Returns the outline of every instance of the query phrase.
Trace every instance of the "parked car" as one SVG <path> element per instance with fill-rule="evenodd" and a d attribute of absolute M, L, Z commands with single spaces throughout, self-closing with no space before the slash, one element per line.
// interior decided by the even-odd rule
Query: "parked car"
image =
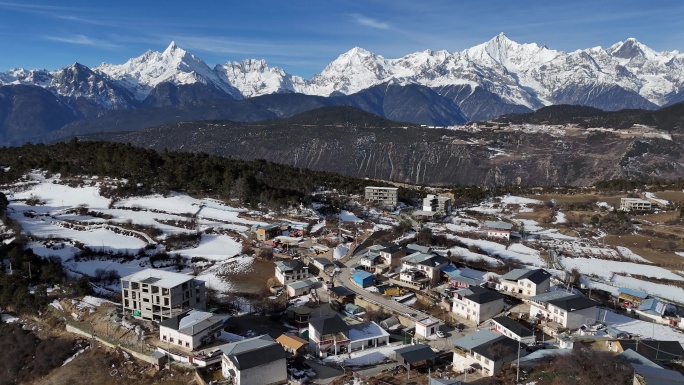
<path fill-rule="evenodd" d="M 445 333 L 440 330 L 438 330 L 437 329 L 436 334 L 439 338 L 443 338 L 445 337 Z"/>

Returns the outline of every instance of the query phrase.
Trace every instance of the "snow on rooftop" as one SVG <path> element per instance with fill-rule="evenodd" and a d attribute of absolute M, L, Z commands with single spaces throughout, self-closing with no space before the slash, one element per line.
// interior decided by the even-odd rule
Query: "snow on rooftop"
<path fill-rule="evenodd" d="M 172 288 L 182 284 L 195 278 L 189 274 L 177 273 L 156 269 L 146 269 L 141 271 L 140 271 L 122 278 L 122 280 L 127 280 L 133 282 L 139 282 L 148 283 L 152 285 L 167 288 Z"/>
<path fill-rule="evenodd" d="M 349 337 L 351 341 L 359 341 L 376 338 L 387 336 L 390 336 L 387 332 L 374 322 L 365 323 L 350 325 Z"/>

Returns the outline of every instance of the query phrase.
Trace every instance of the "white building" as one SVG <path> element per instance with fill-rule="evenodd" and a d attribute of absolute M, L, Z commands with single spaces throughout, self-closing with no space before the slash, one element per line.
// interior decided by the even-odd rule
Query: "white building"
<path fill-rule="evenodd" d="M 291 259 L 293 260 L 279 261 L 275 262 L 275 277 L 277 281 L 284 285 L 297 281 L 304 280 L 310 277 L 308 267 L 299 259 Z"/>
<path fill-rule="evenodd" d="M 495 221 L 487 221 L 481 230 L 486 233 L 488 237 L 509 240 L 510 238 L 511 231 L 513 227 L 511 224 L 505 222 Z"/>
<path fill-rule="evenodd" d="M 366 322 L 362 323 L 349 325 L 350 351 L 363 350 L 369 348 L 373 348 L 381 346 L 385 346 L 389 344 L 389 333 L 381 328 L 379 325 L 374 322 Z"/>
<path fill-rule="evenodd" d="M 349 352 L 351 343 L 350 334 L 350 327 L 346 323 L 338 314 L 332 316 L 313 318 L 309 320 L 309 351 L 314 355 L 318 357 L 325 357 L 329 355 L 336 355 Z"/>
<path fill-rule="evenodd" d="M 390 206 L 397 206 L 398 202 L 398 188 L 390 187 L 381 187 L 367 186 L 365 189 L 365 198 L 367 201 L 378 202 L 383 205 Z"/>
<path fill-rule="evenodd" d="M 554 291 L 547 293 L 538 295 L 530 298 L 530 310 L 529 315 L 539 320 L 541 324 L 546 325 L 552 329 L 567 328 L 572 330 L 580 328 L 584 323 L 591 323 L 596 320 L 597 310 L 597 302 L 590 299 L 579 294 L 575 294 L 562 291 Z"/>
<path fill-rule="evenodd" d="M 160 341 L 168 343 L 169 346 L 180 347 L 193 350 L 204 344 L 212 341 L 220 335 L 228 316 L 218 315 L 197 310 L 191 310 L 184 313 L 160 322 L 159 326 L 160 336 Z"/>
<path fill-rule="evenodd" d="M 636 198 L 621 198 L 620 207 L 620 211 L 650 211 L 652 208 L 652 202 L 644 199 Z"/>
<path fill-rule="evenodd" d="M 131 314 L 135 317 L 159 322 L 177 315 L 191 309 L 197 309 L 204 310 L 206 306 L 206 295 L 205 282 L 186 274 L 176 273 L 154 269 L 146 269 L 122 278 L 121 279 L 122 300 L 124 313 Z"/>
<path fill-rule="evenodd" d="M 286 285 L 286 290 L 289 297 L 295 297 L 308 294 L 311 292 L 316 282 L 312 279 L 308 279 L 304 280 L 291 282 Z"/>
<path fill-rule="evenodd" d="M 449 265 L 450 261 L 445 257 L 433 254 L 427 254 L 419 252 L 416 252 L 401 259 L 402 263 L 400 279 L 405 282 L 411 282 L 409 276 L 404 273 L 417 270 L 424 273 L 430 285 L 436 285 L 439 281 L 441 277 L 441 271 L 443 267 Z"/>
<path fill-rule="evenodd" d="M 439 329 L 440 325 L 440 321 L 434 318 L 430 317 L 426 317 L 426 318 L 416 321 L 415 326 L 415 335 L 420 337 L 427 338 L 434 335 Z"/>
<path fill-rule="evenodd" d="M 540 294 L 545 293 L 550 291 L 550 285 L 551 273 L 550 273 L 543 269 L 536 269 L 532 270 L 526 269 L 514 269 L 500 277 L 500 283 L 497 284 L 497 289 L 500 291 L 515 293 L 527 296 L 534 296 Z"/>
<path fill-rule="evenodd" d="M 223 353 L 222 360 L 222 373 L 225 378 L 230 379 L 234 385 L 268 385 L 287 384 L 286 352 L 282 346 L 267 335 L 262 336 L 243 340 L 238 342 L 227 344 L 220 347 Z"/>
<path fill-rule="evenodd" d="M 423 205 L 422 210 L 428 212 L 433 212 L 441 214 L 447 214 L 451 212 L 452 206 L 452 202 L 451 198 L 443 196 L 439 196 L 434 194 L 428 194 L 423 200 Z"/>
<path fill-rule="evenodd" d="M 453 370 L 459 373 L 467 370 L 478 369 L 483 377 L 498 375 L 505 364 L 515 361 L 519 354 L 521 358 L 526 355 L 525 345 L 519 342 L 488 330 L 481 330 L 461 338 L 454 341 Z"/>
<path fill-rule="evenodd" d="M 459 317 L 474 321 L 478 324 L 488 319 L 493 317 L 502 311 L 504 307 L 504 296 L 498 292 L 477 286 L 471 286 L 471 287 L 459 290 L 454 292 L 452 312 Z"/>
<path fill-rule="evenodd" d="M 500 316 L 490 320 L 492 326 L 492 330 L 498 333 L 515 340 L 530 345 L 535 344 L 535 337 L 533 331 L 524 326 L 518 322 L 506 316 Z"/>

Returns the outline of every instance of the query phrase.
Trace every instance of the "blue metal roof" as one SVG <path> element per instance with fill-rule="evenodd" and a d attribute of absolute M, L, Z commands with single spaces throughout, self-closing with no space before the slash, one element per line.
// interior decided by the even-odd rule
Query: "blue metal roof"
<path fill-rule="evenodd" d="M 644 299 L 648 297 L 648 293 L 641 291 L 635 290 L 628 288 L 626 288 L 622 287 L 618 289 L 618 293 L 621 293 L 633 296 L 639 298 Z"/>
<path fill-rule="evenodd" d="M 362 279 L 362 280 L 373 276 L 373 274 L 369 272 L 362 270 L 357 270 L 354 274 L 354 278 Z"/>

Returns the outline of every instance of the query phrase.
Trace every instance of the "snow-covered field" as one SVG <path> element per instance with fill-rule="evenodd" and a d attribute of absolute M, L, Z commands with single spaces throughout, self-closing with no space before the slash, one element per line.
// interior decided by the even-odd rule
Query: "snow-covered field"
<path fill-rule="evenodd" d="M 602 277 L 609 278 L 615 273 L 634 274 L 646 276 L 654 278 L 662 278 L 679 281 L 684 281 L 684 278 L 668 270 L 657 266 L 611 260 L 588 258 L 563 258 L 562 262 L 566 269 L 570 270 L 576 267 L 582 274 L 594 275 Z"/>
<path fill-rule="evenodd" d="M 546 266 L 546 262 L 540 257 L 540 252 L 521 244 L 512 244 L 507 250 L 506 246 L 492 241 L 476 239 L 471 239 L 458 236 L 452 236 L 453 238 L 458 240 L 469 246 L 472 245 L 480 247 L 482 250 L 491 255 L 495 255 L 501 259 L 515 259 L 526 265 L 543 267 Z"/>
<path fill-rule="evenodd" d="M 650 338 L 668 341 L 677 341 L 684 346 L 684 333 L 678 330 L 672 328 L 666 325 L 658 324 L 651 322 L 639 320 L 608 311 L 605 315 L 605 323 L 606 325 L 615 327 L 620 330 L 628 333 L 638 335 L 644 338 Z M 599 321 L 604 321 L 603 319 Z"/>
<path fill-rule="evenodd" d="M 26 233 L 33 239 L 27 246 L 37 254 L 44 257 L 55 256 L 61 259 L 67 270 L 73 274 L 87 274 L 93 276 L 97 270 L 117 271 L 122 277 L 152 266 L 144 256 L 164 250 L 159 244 L 171 234 L 199 232 L 212 228 L 222 234 L 202 234 L 196 247 L 170 251 L 171 256 L 179 255 L 189 261 L 193 257 L 200 257 L 210 261 L 206 266 L 218 263 L 217 269 L 234 269 L 239 265 L 244 271 L 253 261 L 246 257 L 240 257 L 242 247 L 240 239 L 223 234 L 227 231 L 246 233 L 252 225 L 267 223 L 239 217 L 246 209 L 232 207 L 212 199 L 197 199 L 183 194 L 155 195 L 128 198 L 112 203 L 111 199 L 101 196 L 98 184 L 79 187 L 71 187 L 61 183 L 59 176 L 46 178 L 39 171 L 29 175 L 30 180 L 4 190 L 10 201 L 8 215 L 19 222 Z M 203 276 L 211 287 L 222 291 L 231 289 L 231 284 L 224 281 L 208 270 Z M 120 256 L 115 258 L 101 256 L 93 258 L 79 258 L 78 254 L 85 248 L 97 252 L 104 252 Z M 140 226 L 148 226 L 162 233 L 154 238 L 142 230 Z M 122 254 L 130 255 L 127 259 L 120 258 Z M 116 290 L 118 285 L 112 284 L 111 290 Z"/>

